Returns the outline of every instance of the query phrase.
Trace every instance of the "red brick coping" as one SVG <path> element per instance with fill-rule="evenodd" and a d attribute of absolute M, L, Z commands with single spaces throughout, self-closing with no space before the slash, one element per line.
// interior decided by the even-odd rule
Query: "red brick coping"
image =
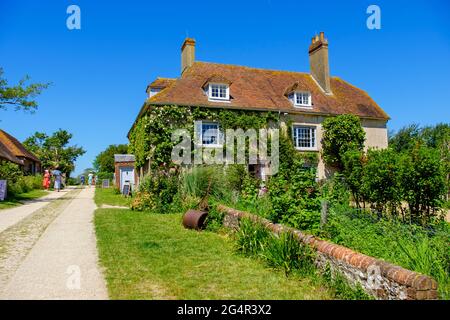
<path fill-rule="evenodd" d="M 319 267 L 324 267 L 325 264 L 329 264 L 332 269 L 338 269 L 342 275 L 352 282 L 358 281 L 367 292 L 380 299 L 402 299 L 419 300 L 438 299 L 438 294 L 437 289 L 439 284 L 432 278 L 387 262 L 383 260 L 371 257 L 360 253 L 343 246 L 319 239 L 311 235 L 306 234 L 296 229 L 279 224 L 276 224 L 266 219 L 250 213 L 233 209 L 219 204 L 216 209 L 225 214 L 224 223 L 225 227 L 238 228 L 240 219 L 247 218 L 253 221 L 260 223 L 276 234 L 283 232 L 290 232 L 301 242 L 309 245 L 316 250 L 320 259 L 318 259 Z M 380 284 L 376 289 L 366 285 L 369 274 L 373 271 L 375 267 L 378 271 Z"/>

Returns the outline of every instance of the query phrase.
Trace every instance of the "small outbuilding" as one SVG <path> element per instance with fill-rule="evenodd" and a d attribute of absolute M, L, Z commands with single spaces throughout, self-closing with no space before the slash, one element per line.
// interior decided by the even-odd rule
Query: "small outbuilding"
<path fill-rule="evenodd" d="M 130 154 L 114 154 L 115 172 L 115 184 L 120 190 L 122 193 L 124 185 L 130 185 L 131 190 L 134 190 L 137 179 L 135 169 L 135 156 Z"/>
<path fill-rule="evenodd" d="M 17 164 L 28 174 L 37 174 L 41 172 L 41 161 L 31 151 L 27 150 L 23 144 L 19 142 L 16 138 L 4 131 L 5 130 L 0 129 L 0 159 L 6 160 Z"/>

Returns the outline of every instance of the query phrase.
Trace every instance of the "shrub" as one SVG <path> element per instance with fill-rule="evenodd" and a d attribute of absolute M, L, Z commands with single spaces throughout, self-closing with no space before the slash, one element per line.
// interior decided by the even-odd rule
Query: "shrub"
<path fill-rule="evenodd" d="M 323 131 L 322 147 L 323 159 L 329 165 L 342 170 L 343 164 L 343 155 L 349 150 L 362 151 L 364 146 L 365 137 L 365 133 L 361 125 L 360 119 L 354 115 L 340 115 L 335 117 L 330 117 L 325 120 L 322 125 Z"/>
<path fill-rule="evenodd" d="M 142 211 L 143 210 L 153 210 L 161 213 L 172 212 L 174 209 L 174 201 L 176 197 L 178 189 L 178 182 L 179 178 L 177 174 L 168 173 L 164 171 L 154 172 L 150 175 L 146 176 L 141 182 L 138 190 L 132 202 L 131 207 L 134 210 Z"/>
<path fill-rule="evenodd" d="M 399 155 L 390 149 L 385 149 L 383 150 L 369 150 L 367 156 L 367 162 L 364 168 L 362 189 L 365 199 L 370 202 L 380 216 L 385 212 L 395 215 L 402 201 L 399 162 Z"/>
<path fill-rule="evenodd" d="M 419 147 L 412 150 L 401 158 L 400 167 L 400 181 L 402 188 L 403 199 L 408 203 L 409 211 L 412 221 L 426 224 L 434 216 L 438 214 L 442 204 L 442 200 L 447 191 L 444 169 L 438 151 L 425 147 Z"/>

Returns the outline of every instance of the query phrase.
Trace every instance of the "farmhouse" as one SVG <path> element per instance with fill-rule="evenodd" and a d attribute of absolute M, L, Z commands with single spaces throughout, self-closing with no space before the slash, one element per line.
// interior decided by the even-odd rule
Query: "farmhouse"
<path fill-rule="evenodd" d="M 328 42 L 322 31 L 320 34 L 313 37 L 309 49 L 310 73 L 268 70 L 242 66 L 196 61 L 195 56 L 195 39 L 186 38 L 181 48 L 181 74 L 178 79 L 158 78 L 147 86 L 148 97 L 141 110 L 130 132 L 135 126 L 137 121 L 153 108 L 159 106 L 172 106 L 199 107 L 220 110 L 243 110 L 261 112 L 272 112 L 279 115 L 280 128 L 289 129 L 297 152 L 313 152 L 319 155 L 319 159 L 317 174 L 319 179 L 325 178 L 332 172 L 331 168 L 327 168 L 320 157 L 322 133 L 322 123 L 326 117 L 344 114 L 353 114 L 360 118 L 366 134 L 365 148 L 386 148 L 388 143 L 387 126 L 388 116 L 366 92 L 337 77 L 332 77 L 329 70 L 328 51 Z M 209 132 L 201 140 L 203 146 L 216 145 L 221 133 L 221 123 L 202 118 L 201 132 Z M 255 171 L 264 173 L 264 163 Z"/>
<path fill-rule="evenodd" d="M 22 168 L 25 173 L 32 174 L 41 173 L 41 161 L 32 153 L 25 148 L 17 139 L 6 132 L 0 129 L 0 159 L 15 163 L 22 167 Z"/>

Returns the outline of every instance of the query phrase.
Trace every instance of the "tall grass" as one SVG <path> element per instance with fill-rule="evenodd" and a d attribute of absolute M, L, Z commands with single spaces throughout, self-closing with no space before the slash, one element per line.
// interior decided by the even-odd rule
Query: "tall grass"
<path fill-rule="evenodd" d="M 442 299 L 450 299 L 450 227 L 448 223 L 444 222 L 431 225 L 426 228 L 413 224 L 409 224 L 393 219 L 379 218 L 368 213 L 342 206 L 333 208 L 330 213 L 328 222 L 322 235 L 332 241 L 371 256 L 383 259 L 411 270 L 431 276 L 439 283 L 439 294 Z"/>
<path fill-rule="evenodd" d="M 322 274 L 317 272 L 316 267 L 314 263 L 315 255 L 312 249 L 308 246 L 300 242 L 290 233 L 282 233 L 278 235 L 273 234 L 265 227 L 248 219 L 242 219 L 240 223 L 240 228 L 235 234 L 236 249 L 243 254 L 261 259 L 269 266 L 278 269 L 283 270 L 287 277 L 292 273 L 307 277 L 313 281 L 326 286 L 333 290 L 338 298 L 347 299 L 370 299 L 371 297 L 364 292 L 360 285 L 355 286 L 351 286 L 342 275 L 336 272 L 332 274 L 329 268 Z"/>

